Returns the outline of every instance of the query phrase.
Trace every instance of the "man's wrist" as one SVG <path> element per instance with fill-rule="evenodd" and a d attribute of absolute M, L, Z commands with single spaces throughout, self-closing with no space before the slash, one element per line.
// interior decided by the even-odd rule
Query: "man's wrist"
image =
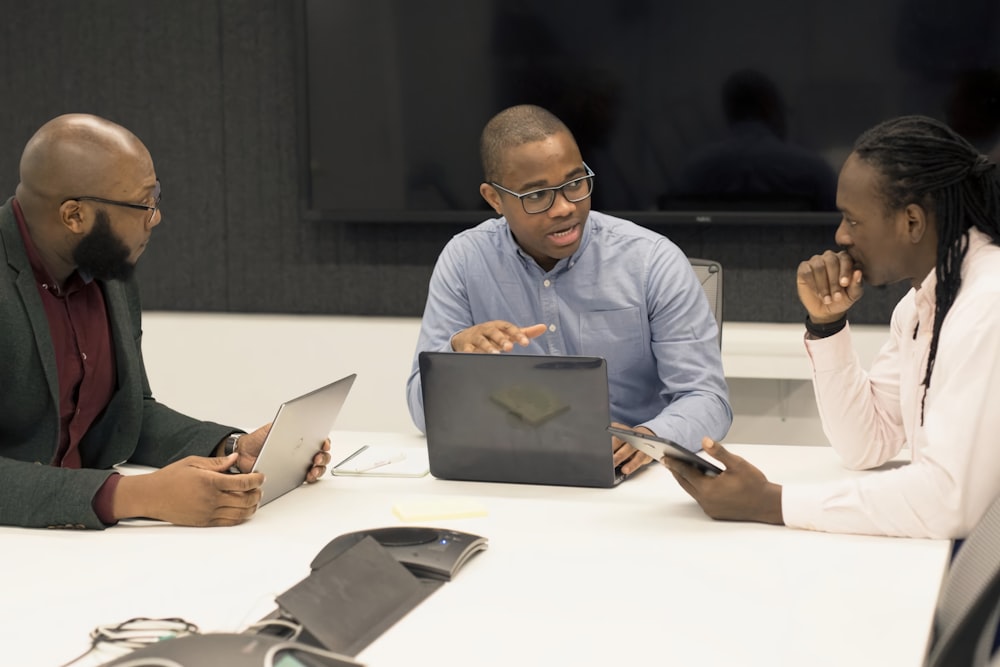
<path fill-rule="evenodd" d="M 224 457 L 239 451 L 239 447 L 238 442 L 239 438 L 247 434 L 241 432 L 228 434 L 215 448 L 212 455 L 218 457 Z"/>
<path fill-rule="evenodd" d="M 112 501 L 112 518 L 116 521 L 142 516 L 150 516 L 141 503 L 149 497 L 141 492 L 141 486 L 148 479 L 149 475 L 127 475 L 121 477 L 117 484 Z"/>
<path fill-rule="evenodd" d="M 229 456 L 239 451 L 239 439 L 245 434 L 241 433 L 232 433 L 225 438 L 222 442 L 222 456 Z"/>
<path fill-rule="evenodd" d="M 784 525 L 782 506 L 782 486 L 774 483 L 768 482 L 764 490 L 762 497 L 762 504 L 760 508 L 760 513 L 756 520 L 761 522 L 778 525 Z"/>
<path fill-rule="evenodd" d="M 813 321 L 808 314 L 805 319 L 805 326 L 807 331 L 812 337 L 817 339 L 829 337 L 839 332 L 845 328 L 847 321 L 846 313 L 838 319 L 831 322 L 824 322 L 818 323 Z"/>

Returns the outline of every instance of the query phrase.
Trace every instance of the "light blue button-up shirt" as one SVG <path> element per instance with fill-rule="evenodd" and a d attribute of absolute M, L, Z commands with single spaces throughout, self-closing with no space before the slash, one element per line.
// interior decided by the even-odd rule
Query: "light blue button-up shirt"
<path fill-rule="evenodd" d="M 442 251 L 433 272 L 407 391 L 408 406 L 416 427 L 425 430 L 418 360 L 419 351 L 451 351 L 451 339 L 458 331 L 492 320 L 505 320 L 522 327 L 544 322 L 549 331 L 532 340 L 527 348 L 515 347 L 516 353 L 601 356 L 607 360 L 611 419 L 634 427 L 640 425 L 696 451 L 705 435 L 721 441 L 733 422 L 722 366 L 717 324 L 700 284 L 683 252 L 665 237 L 631 222 L 591 211 L 578 251 L 546 272 L 517 245 L 504 218 L 490 219 L 455 236 Z"/>

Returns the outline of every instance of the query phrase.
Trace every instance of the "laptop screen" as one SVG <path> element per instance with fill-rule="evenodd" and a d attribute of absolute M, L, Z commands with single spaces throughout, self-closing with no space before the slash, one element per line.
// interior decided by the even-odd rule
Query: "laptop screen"
<path fill-rule="evenodd" d="M 422 352 L 419 357 L 430 470 L 436 478 L 589 486 L 610 486 L 614 484 L 611 439 L 606 430 L 610 421 L 606 362 L 600 357 Z"/>

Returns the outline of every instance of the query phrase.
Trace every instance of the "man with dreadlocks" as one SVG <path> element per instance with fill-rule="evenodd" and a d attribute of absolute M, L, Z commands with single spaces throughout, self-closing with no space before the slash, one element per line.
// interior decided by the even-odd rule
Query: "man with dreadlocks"
<path fill-rule="evenodd" d="M 779 485 L 769 482 L 760 471 L 707 437 L 703 447 L 728 467 L 718 478 L 705 477 L 689 466 L 666 460 L 677 481 L 712 518 L 769 522 L 822 531 L 935 538 L 964 538 L 1000 492 L 1000 411 L 994 402 L 1000 390 L 1000 185 L 995 164 L 945 125 L 927 117 L 907 116 L 884 122 L 862 134 L 840 172 L 836 204 L 844 216 L 835 234 L 840 252 L 827 251 L 800 264 L 797 271 L 798 294 L 807 311 L 805 344 L 813 369 L 814 386 L 825 434 L 848 468 L 869 469 L 882 465 L 908 445 L 913 460 L 902 467 L 824 485 Z M 907 280 L 913 287 L 893 310 L 889 337 L 868 372 L 862 369 L 852 347 L 848 311 L 863 295 L 863 284 L 884 285 Z"/>

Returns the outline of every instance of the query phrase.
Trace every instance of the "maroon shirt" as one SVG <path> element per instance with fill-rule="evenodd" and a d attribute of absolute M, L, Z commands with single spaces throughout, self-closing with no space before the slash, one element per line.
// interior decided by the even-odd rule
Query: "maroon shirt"
<path fill-rule="evenodd" d="M 81 468 L 79 443 L 107 406 L 115 389 L 115 359 L 110 327 L 104 296 L 98 283 L 74 271 L 62 289 L 45 268 L 27 229 L 20 206 L 15 199 L 13 209 L 47 318 L 57 365 L 59 388 L 59 413 L 60 423 L 58 447 L 51 465 L 69 468 Z M 104 523 L 112 523 L 111 500 L 119 478 L 116 474 L 106 482 L 93 501 L 95 510 Z"/>

